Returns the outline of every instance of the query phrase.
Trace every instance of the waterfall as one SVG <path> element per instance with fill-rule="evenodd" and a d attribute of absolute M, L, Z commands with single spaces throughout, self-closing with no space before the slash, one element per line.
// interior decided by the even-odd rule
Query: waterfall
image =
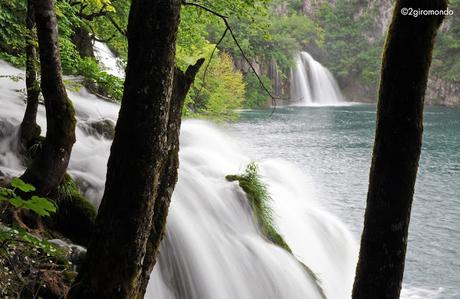
<path fill-rule="evenodd" d="M 345 101 L 338 86 L 333 76 L 328 69 L 323 66 L 317 61 L 307 52 L 301 52 L 296 59 L 296 68 L 291 71 L 291 100 L 295 102 L 296 105 L 304 106 L 319 105 L 336 105 Z"/>
<path fill-rule="evenodd" d="M 102 65 L 104 69 L 107 73 L 121 78 L 125 78 L 125 72 L 124 67 L 122 62 L 109 48 L 106 44 L 98 41 L 94 41 L 93 49 L 95 56 L 100 64 Z"/>
<path fill-rule="evenodd" d="M 305 271 L 303 264 L 310 268 L 319 278 L 319 283 L 328 299 L 349 298 L 351 289 L 357 253 L 357 246 L 348 229 L 336 218 L 316 204 L 314 186 L 308 177 L 283 160 L 272 160 L 258 161 L 262 177 L 272 197 L 275 224 L 293 251 L 293 255 L 267 241 L 255 223 L 245 195 L 236 182 L 228 182 L 224 175 L 241 173 L 253 158 L 248 156 L 238 145 L 238 141 L 229 136 L 221 128 L 204 121 L 186 120 L 182 126 L 180 140 L 180 160 L 179 179 L 172 199 L 165 238 L 161 245 L 160 255 L 149 284 L 146 298 L 176 298 L 205 299 L 246 298 L 250 299 L 281 298 L 322 298 L 317 282 Z M 117 104 L 101 100 L 82 89 L 78 91 L 68 91 L 76 109 L 78 121 L 77 136 L 69 166 L 69 173 L 76 180 L 85 196 L 94 204 L 98 206 L 103 193 L 107 162 L 110 151 L 111 141 L 102 137 L 88 134 L 84 128 L 89 122 L 104 119 L 116 120 L 119 108 Z M 18 91 L 24 88 L 24 82 L 12 80 L 2 76 L 9 75 L 24 76 L 24 72 L 14 68 L 0 61 L 0 147 L 0 171 L 12 175 L 19 175 L 25 169 L 14 153 L 15 133 L 25 110 L 24 99 Z M 44 108 L 39 106 L 38 121 L 44 131 L 46 122 Z"/>

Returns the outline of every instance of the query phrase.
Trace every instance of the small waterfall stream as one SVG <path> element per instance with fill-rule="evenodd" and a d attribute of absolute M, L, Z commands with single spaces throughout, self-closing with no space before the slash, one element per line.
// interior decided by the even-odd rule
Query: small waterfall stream
<path fill-rule="evenodd" d="M 174 193 L 168 219 L 166 237 L 161 246 L 160 256 L 151 278 L 146 298 L 159 298 L 224 299 L 229 298 L 266 299 L 322 298 L 315 281 L 304 269 L 300 261 L 311 269 L 318 277 L 322 288 L 328 299 L 349 299 L 357 253 L 357 246 L 349 231 L 339 220 L 322 209 L 315 201 L 314 187 L 308 178 L 290 164 L 281 160 L 258 161 L 262 177 L 272 195 L 275 223 L 293 251 L 293 255 L 272 244 L 265 239 L 253 219 L 250 208 L 244 194 L 236 182 L 227 182 L 224 175 L 241 173 L 252 159 L 238 145 L 237 141 L 227 135 L 221 128 L 204 121 L 188 120 L 183 123 L 180 139 L 180 161 L 179 180 Z M 87 198 L 97 206 L 103 194 L 107 161 L 112 141 L 96 135 L 88 135 L 84 129 L 89 122 L 104 119 L 116 121 L 119 108 L 117 104 L 104 101 L 88 93 L 83 87 L 79 92 L 69 91 L 69 95 L 75 106 L 78 118 L 77 141 L 74 147 L 68 171 L 76 180 Z M 17 91 L 24 88 L 23 80 L 15 81 L 2 76 L 11 75 L 24 76 L 23 72 L 0 61 L 0 143 L 0 171 L 12 175 L 19 175 L 24 169 L 14 152 L 15 135 L 25 109 L 24 97 Z M 38 122 L 45 131 L 45 110 L 40 106 L 38 116 Z"/>
<path fill-rule="evenodd" d="M 94 53 L 99 62 L 104 68 L 105 71 L 110 74 L 121 78 L 125 76 L 125 71 L 121 61 L 110 49 L 106 44 L 98 41 L 94 41 L 93 50 L 94 48 Z"/>
<path fill-rule="evenodd" d="M 300 52 L 296 61 L 296 68 L 291 71 L 291 99 L 295 104 L 300 106 L 325 105 L 336 105 L 344 102 L 344 98 L 331 72 L 317 61 L 307 52 Z"/>

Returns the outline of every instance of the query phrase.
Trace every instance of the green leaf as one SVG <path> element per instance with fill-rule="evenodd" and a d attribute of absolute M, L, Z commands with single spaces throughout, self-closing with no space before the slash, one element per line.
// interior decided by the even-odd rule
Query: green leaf
<path fill-rule="evenodd" d="M 25 207 L 31 210 L 41 216 L 49 216 L 51 212 L 52 213 L 56 212 L 56 207 L 53 202 L 52 202 L 45 198 L 36 196 L 32 196 L 31 200 L 25 201 Z"/>
<path fill-rule="evenodd" d="M 21 198 L 16 196 L 16 197 L 10 199 L 9 201 L 14 207 L 19 208 L 27 208 L 26 205 L 26 201 L 25 201 Z"/>
<path fill-rule="evenodd" d="M 5 188 L 0 188 L 0 196 L 3 197 L 9 198 L 14 197 L 14 193 L 11 189 Z"/>
<path fill-rule="evenodd" d="M 36 190 L 34 186 L 31 185 L 26 183 L 22 180 L 19 178 L 13 178 L 12 183 L 11 181 L 11 186 L 12 186 L 24 192 L 29 192 L 34 191 Z"/>

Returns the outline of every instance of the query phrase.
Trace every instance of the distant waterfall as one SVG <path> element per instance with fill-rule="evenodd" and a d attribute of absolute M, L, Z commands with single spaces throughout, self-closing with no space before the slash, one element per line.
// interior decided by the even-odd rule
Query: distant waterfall
<path fill-rule="evenodd" d="M 291 99 L 298 105 L 306 106 L 313 105 L 334 105 L 344 101 L 344 99 L 338 86 L 333 76 L 328 69 L 323 66 L 317 61 L 307 52 L 301 52 L 297 58 L 296 66 L 295 70 L 291 70 Z"/>

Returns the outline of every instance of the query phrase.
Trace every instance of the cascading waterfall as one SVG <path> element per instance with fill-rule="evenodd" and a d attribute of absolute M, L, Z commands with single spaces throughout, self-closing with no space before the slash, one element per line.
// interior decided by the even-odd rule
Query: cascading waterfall
<path fill-rule="evenodd" d="M 125 72 L 122 61 L 112 52 L 106 44 L 98 41 L 94 41 L 93 50 L 94 48 L 94 53 L 99 62 L 104 68 L 105 71 L 110 74 L 121 78 L 125 76 Z"/>
<path fill-rule="evenodd" d="M 303 106 L 320 105 L 336 105 L 345 101 L 338 86 L 333 76 L 328 69 L 323 66 L 308 53 L 303 51 L 298 55 L 295 69 L 291 71 L 291 100 L 297 105 Z"/>
<path fill-rule="evenodd" d="M 217 127 L 206 122 L 189 120 L 183 123 L 180 140 L 180 161 L 179 180 L 174 193 L 168 219 L 166 236 L 161 246 L 160 256 L 148 287 L 146 298 L 209 298 L 213 299 L 238 298 L 322 298 L 317 283 L 305 270 L 299 261 L 310 268 L 320 279 L 319 283 L 328 299 L 349 298 L 357 253 L 357 246 L 350 233 L 340 221 L 326 212 L 314 202 L 314 186 L 306 176 L 286 162 L 278 160 L 259 161 L 261 176 L 271 192 L 275 223 L 293 251 L 293 255 L 267 241 L 252 218 L 251 210 L 243 192 L 237 183 L 226 181 L 225 175 L 240 173 L 251 160 L 234 141 Z M 87 198 L 97 206 L 102 196 L 111 141 L 96 135 L 88 135 L 84 129 L 89 122 L 105 119 L 116 121 L 119 108 L 117 104 L 103 101 L 88 93 L 83 88 L 78 92 L 68 91 L 76 109 L 78 118 L 77 141 L 74 147 L 68 171 L 75 178 Z M 24 88 L 22 80 L 17 82 L 4 77 L 0 77 L 0 112 L 0 171 L 16 176 L 25 169 L 14 153 L 15 133 L 25 111 L 25 104 L 17 90 Z M 13 75 L 25 76 L 22 72 L 0 61 L 0 76 Z M 41 106 L 38 115 L 38 122 L 45 130 L 45 111 Z"/>

